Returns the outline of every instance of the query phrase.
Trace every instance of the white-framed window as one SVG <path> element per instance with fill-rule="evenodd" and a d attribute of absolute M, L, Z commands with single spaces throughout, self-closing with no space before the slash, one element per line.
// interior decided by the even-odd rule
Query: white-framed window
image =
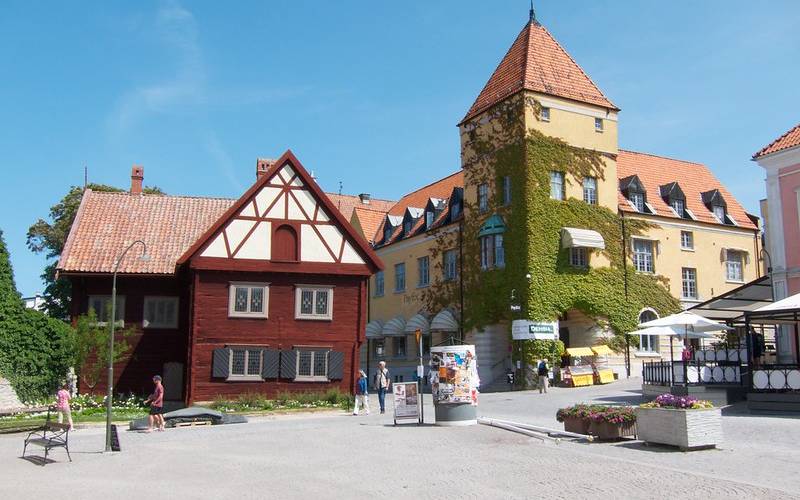
<path fill-rule="evenodd" d="M 645 198 L 643 193 L 631 192 L 630 195 L 630 200 L 638 212 L 645 213 Z"/>
<path fill-rule="evenodd" d="M 725 207 L 721 205 L 714 205 L 712 208 L 714 216 L 718 219 L 719 222 L 724 224 L 725 222 Z"/>
<path fill-rule="evenodd" d="M 581 247 L 571 247 L 570 250 L 570 265 L 574 267 L 581 268 L 588 268 L 588 253 L 587 248 Z"/>
<path fill-rule="evenodd" d="M 229 360 L 229 374 L 227 380 L 262 380 L 262 349 L 252 349 L 244 347 L 238 348 L 233 346 Z"/>
<path fill-rule="evenodd" d="M 503 241 L 503 234 L 497 234 L 493 235 L 484 236 L 480 238 L 480 255 L 481 269 L 486 270 L 496 268 L 502 268 L 505 266 Z"/>
<path fill-rule="evenodd" d="M 683 199 L 677 198 L 672 199 L 670 204 L 672 208 L 679 217 L 683 218 L 685 215 L 685 204 Z"/>
<path fill-rule="evenodd" d="M 151 328 L 174 329 L 178 327 L 178 314 L 179 298 L 166 296 L 144 296 L 143 319 L 143 328 Z"/>
<path fill-rule="evenodd" d="M 406 286 L 406 282 L 405 277 L 406 276 L 405 269 L 405 263 L 399 263 L 395 265 L 395 292 L 401 292 L 405 290 Z"/>
<path fill-rule="evenodd" d="M 458 275 L 457 260 L 458 255 L 456 249 L 445 250 L 443 257 L 443 265 L 444 281 L 451 281 L 456 279 Z"/>
<path fill-rule="evenodd" d="M 374 295 L 377 297 L 383 296 L 385 287 L 384 276 L 384 271 L 378 271 L 375 276 L 375 290 Z"/>
<path fill-rule="evenodd" d="M 429 267 L 429 257 L 425 256 L 417 259 L 418 265 L 418 280 L 417 287 L 424 287 L 428 286 L 430 282 Z"/>
<path fill-rule="evenodd" d="M 601 118 L 596 118 L 594 119 L 595 127 L 595 131 L 598 132 L 603 132 L 604 126 L 604 120 Z"/>
<path fill-rule="evenodd" d="M 681 231 L 681 248 L 685 250 L 694 250 L 693 232 L 689 231 Z"/>
<path fill-rule="evenodd" d="M 594 177 L 585 177 L 583 180 L 583 196 L 584 200 L 587 204 L 596 205 L 597 203 L 597 179 Z"/>
<path fill-rule="evenodd" d="M 504 176 L 502 181 L 503 193 L 503 205 L 506 206 L 510 205 L 512 200 L 511 185 L 511 176 Z"/>
<path fill-rule="evenodd" d="M 111 295 L 89 295 L 88 309 L 93 310 L 95 315 L 97 324 L 101 326 L 106 325 L 111 313 Z M 116 296 L 115 318 L 116 324 L 124 326 L 125 308 L 125 296 L 121 295 Z"/>
<path fill-rule="evenodd" d="M 245 317 L 268 318 L 268 303 L 269 283 L 231 282 L 229 286 L 229 302 L 228 317 Z"/>
<path fill-rule="evenodd" d="M 550 121 L 550 109 L 549 107 L 545 107 L 541 106 L 540 109 L 539 117 L 541 121 L 548 122 Z"/>
<path fill-rule="evenodd" d="M 682 298 L 687 299 L 698 299 L 697 280 L 696 269 L 692 268 L 682 268 Z"/>
<path fill-rule="evenodd" d="M 327 371 L 328 359 L 328 351 L 297 350 L 297 364 L 295 381 L 328 381 Z"/>
<path fill-rule="evenodd" d="M 483 183 L 478 186 L 478 203 L 479 213 L 484 213 L 488 211 L 488 185 L 485 183 Z"/>
<path fill-rule="evenodd" d="M 652 273 L 654 272 L 653 251 L 653 241 L 640 239 L 633 239 L 633 260 L 635 269 L 640 272 Z"/>
<path fill-rule="evenodd" d="M 297 285 L 295 301 L 296 306 L 295 315 L 295 319 L 331 320 L 333 308 L 333 287 L 328 286 L 308 285 Z"/>
<path fill-rule="evenodd" d="M 407 348 L 406 336 L 398 336 L 392 338 L 393 357 L 398 358 L 405 358 L 407 353 L 406 346 Z"/>
<path fill-rule="evenodd" d="M 743 276 L 743 252 L 732 250 L 726 250 L 726 281 L 740 282 L 744 281 Z"/>
<path fill-rule="evenodd" d="M 433 224 L 434 220 L 434 213 L 431 211 L 426 211 L 426 229 L 430 229 Z"/>
<path fill-rule="evenodd" d="M 639 337 L 640 343 L 639 352 L 652 353 L 659 353 L 659 337 L 656 335 L 640 335 Z M 642 323 L 659 318 L 652 310 L 646 309 L 639 314 L 639 323 Z"/>
<path fill-rule="evenodd" d="M 504 250 L 503 241 L 503 234 L 498 234 L 494 236 L 494 263 L 495 267 L 500 268 L 504 268 L 505 266 Z"/>
<path fill-rule="evenodd" d="M 564 173 L 556 171 L 550 171 L 550 198 L 554 200 L 564 200 L 565 196 Z"/>

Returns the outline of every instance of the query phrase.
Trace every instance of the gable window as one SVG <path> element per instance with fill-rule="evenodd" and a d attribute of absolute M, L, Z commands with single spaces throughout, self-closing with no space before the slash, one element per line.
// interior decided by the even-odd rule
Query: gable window
<path fill-rule="evenodd" d="M 228 317 L 245 317 L 268 318 L 268 295 L 269 287 L 267 283 L 253 283 L 231 282 L 229 288 L 229 300 Z"/>
<path fill-rule="evenodd" d="M 682 298 L 687 299 L 697 299 L 698 295 L 697 288 L 697 284 L 696 269 L 692 268 L 682 268 Z"/>
<path fill-rule="evenodd" d="M 588 253 L 587 248 L 583 247 L 570 247 L 570 265 L 574 267 L 581 268 L 588 268 Z"/>
<path fill-rule="evenodd" d="M 399 263 L 395 265 L 395 292 L 400 292 L 404 291 L 406 286 L 405 283 L 405 263 Z"/>
<path fill-rule="evenodd" d="M 502 178 L 503 206 L 507 206 L 511 204 L 512 197 L 511 190 L 511 176 L 505 176 Z"/>
<path fill-rule="evenodd" d="M 604 124 L 604 122 L 602 118 L 596 118 L 594 119 L 595 127 L 595 131 L 598 132 L 603 132 Z"/>
<path fill-rule="evenodd" d="M 458 274 L 457 263 L 457 252 L 455 249 L 451 249 L 444 252 L 443 259 L 444 260 L 443 265 L 444 281 L 451 281 L 456 279 Z"/>
<path fill-rule="evenodd" d="M 597 203 L 597 179 L 594 177 L 585 177 L 583 180 L 583 196 L 584 200 L 587 204 L 596 205 Z"/>
<path fill-rule="evenodd" d="M 179 301 L 178 297 L 144 296 L 143 328 L 154 328 L 173 329 L 178 327 L 178 307 Z"/>
<path fill-rule="evenodd" d="M 329 351 L 297 350 L 296 352 L 297 360 L 295 381 L 328 381 L 327 371 L 328 361 L 328 355 Z"/>
<path fill-rule="evenodd" d="M 565 195 L 564 172 L 552 171 L 550 173 L 550 198 L 554 200 L 565 200 Z"/>
<path fill-rule="evenodd" d="M 406 336 L 392 337 L 393 356 L 396 358 L 406 358 Z"/>
<path fill-rule="evenodd" d="M 230 348 L 229 368 L 227 380 L 262 380 L 262 349 L 234 348 Z"/>
<path fill-rule="evenodd" d="M 333 287 L 327 286 L 303 285 L 296 286 L 295 307 L 295 319 L 332 320 Z"/>
<path fill-rule="evenodd" d="M 418 263 L 418 287 L 424 287 L 429 285 L 429 257 L 425 256 L 417 259 Z"/>
<path fill-rule="evenodd" d="M 375 276 L 375 291 L 374 293 L 376 297 L 384 296 L 384 271 L 378 271 Z"/>
<path fill-rule="evenodd" d="M 647 353 L 659 353 L 659 337 L 656 335 L 639 335 L 640 344 L 639 351 Z M 653 312 L 649 310 L 645 310 L 640 313 L 639 318 L 639 322 L 641 323 L 657 319 L 657 315 Z"/>
<path fill-rule="evenodd" d="M 484 183 L 478 186 L 478 203 L 479 213 L 484 213 L 488 211 L 488 185 Z"/>
<path fill-rule="evenodd" d="M 88 303 L 89 305 L 88 309 L 94 311 L 97 323 L 100 326 L 106 325 L 111 314 L 111 295 L 90 295 Z M 125 308 L 125 296 L 116 295 L 115 322 L 124 326 Z"/>
<path fill-rule="evenodd" d="M 744 281 L 743 276 L 743 252 L 729 249 L 725 252 L 726 256 L 726 281 L 740 282 Z"/>
<path fill-rule="evenodd" d="M 653 256 L 653 242 L 649 240 L 637 239 L 633 239 L 633 260 L 635 269 L 640 272 L 650 273 L 654 273 Z"/>
<path fill-rule="evenodd" d="M 694 250 L 693 236 L 693 232 L 689 231 L 681 231 L 681 248 L 685 250 Z"/>
<path fill-rule="evenodd" d="M 539 117 L 541 121 L 548 122 L 550 121 L 550 108 L 548 107 L 540 107 L 540 110 Z"/>

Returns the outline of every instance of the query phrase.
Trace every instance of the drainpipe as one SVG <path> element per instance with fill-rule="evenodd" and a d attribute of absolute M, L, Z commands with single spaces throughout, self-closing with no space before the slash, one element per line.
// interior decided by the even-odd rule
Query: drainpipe
<path fill-rule="evenodd" d="M 619 210 L 619 212 L 621 218 L 622 240 L 622 256 L 624 291 L 626 305 L 628 302 L 628 282 L 627 259 L 626 231 L 625 220 L 623 211 Z M 625 332 L 625 358 L 626 378 L 630 378 L 630 340 L 628 332 Z"/>

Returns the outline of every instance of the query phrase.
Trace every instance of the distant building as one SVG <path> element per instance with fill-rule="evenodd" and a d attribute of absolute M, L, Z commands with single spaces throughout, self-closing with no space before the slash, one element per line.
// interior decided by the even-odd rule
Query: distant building
<path fill-rule="evenodd" d="M 34 309 L 40 311 L 44 309 L 45 303 L 44 297 L 40 293 L 36 293 L 34 296 L 28 297 L 23 297 L 22 299 L 25 307 L 29 309 Z"/>

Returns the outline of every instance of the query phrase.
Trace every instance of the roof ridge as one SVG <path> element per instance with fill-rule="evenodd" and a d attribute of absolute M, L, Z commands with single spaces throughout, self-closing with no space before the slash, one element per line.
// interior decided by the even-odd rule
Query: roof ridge
<path fill-rule="evenodd" d="M 231 198 L 215 196 L 187 195 L 167 194 L 144 193 L 135 195 L 136 197 L 141 196 L 151 198 L 174 198 L 193 199 L 216 200 L 235 201 L 237 198 Z M 114 192 L 106 191 L 93 191 L 92 195 L 101 195 L 105 196 L 109 195 L 120 196 L 131 196 L 131 193 L 127 191 Z"/>
<path fill-rule="evenodd" d="M 404 194 L 396 203 L 398 203 L 404 198 L 412 194 L 416 193 L 432 186 L 438 183 L 454 176 L 462 173 L 464 169 L 460 169 L 453 173 L 439 179 L 431 182 L 419 188 Z"/>
<path fill-rule="evenodd" d="M 360 197 L 360 194 L 356 194 L 336 193 L 330 193 L 326 191 L 322 191 L 327 195 L 345 196 L 350 197 L 356 198 Z M 379 198 L 374 198 L 370 196 L 371 201 L 380 201 L 385 202 L 396 203 L 396 200 L 387 199 Z"/>
<path fill-rule="evenodd" d="M 362 210 L 379 213 L 383 213 L 384 214 L 388 212 L 389 211 L 368 207 L 357 206 L 353 208 L 355 209 L 353 210 Z"/>
<path fill-rule="evenodd" d="M 762 148 L 751 157 L 754 159 L 761 156 L 766 156 L 761 154 L 780 141 L 799 128 L 800 128 L 800 122 L 798 124 L 790 128 L 783 134 Z M 768 154 L 770 154 L 789 148 L 782 148 L 773 152 Z"/>
<path fill-rule="evenodd" d="M 622 152 L 635 154 L 647 156 L 685 163 L 702 166 L 708 168 L 704 163 L 687 160 L 651 153 L 642 152 L 630 150 L 622 148 L 618 148 L 618 151 Z"/>

